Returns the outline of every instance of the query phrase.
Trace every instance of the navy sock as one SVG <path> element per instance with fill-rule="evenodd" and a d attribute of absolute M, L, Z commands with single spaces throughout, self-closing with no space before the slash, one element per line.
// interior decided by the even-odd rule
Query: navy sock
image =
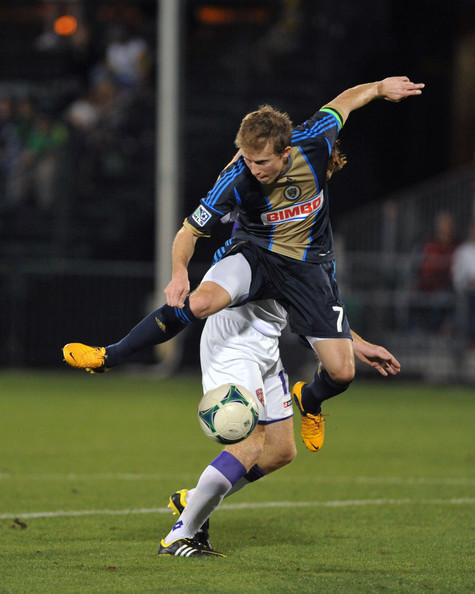
<path fill-rule="evenodd" d="M 321 367 L 315 373 L 313 382 L 303 387 L 302 392 L 302 405 L 305 411 L 311 414 L 320 414 L 322 402 L 345 391 L 351 383 L 344 384 L 338 383 L 332 380 L 325 368 Z"/>
<path fill-rule="evenodd" d="M 244 475 L 244 478 L 249 482 L 253 482 L 262 478 L 265 476 L 265 472 L 256 464 L 255 465 L 251 467 L 249 471 Z"/>
<path fill-rule="evenodd" d="M 106 359 L 105 363 L 106 367 L 112 367 L 124 361 L 125 359 L 143 348 L 166 342 L 175 336 L 188 325 L 199 319 L 191 312 L 188 296 L 185 300 L 185 306 L 181 309 L 164 305 L 148 315 L 131 330 L 128 335 L 119 341 L 106 347 Z"/>

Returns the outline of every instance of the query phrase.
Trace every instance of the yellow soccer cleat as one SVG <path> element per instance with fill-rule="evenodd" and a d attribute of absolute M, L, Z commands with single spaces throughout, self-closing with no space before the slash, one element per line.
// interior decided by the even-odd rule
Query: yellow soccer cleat
<path fill-rule="evenodd" d="M 167 506 L 171 509 L 174 515 L 180 516 L 184 510 L 187 504 L 186 499 L 187 494 L 189 489 L 183 489 L 175 492 L 169 497 L 169 502 Z"/>
<path fill-rule="evenodd" d="M 180 516 L 183 512 L 187 504 L 186 497 L 189 489 L 183 489 L 175 492 L 169 497 L 169 502 L 167 506 L 171 509 L 174 515 Z M 211 548 L 209 537 L 209 517 L 194 535 L 194 539 L 205 546 Z"/>
<path fill-rule="evenodd" d="M 105 367 L 106 348 L 102 347 L 93 347 L 80 343 L 68 343 L 62 349 L 64 361 L 69 365 L 75 368 L 84 369 L 91 373 L 101 373 L 109 370 Z"/>
<path fill-rule="evenodd" d="M 320 413 L 316 415 L 305 412 L 301 402 L 302 396 L 302 390 L 306 383 L 307 382 L 298 382 L 293 386 L 292 395 L 301 415 L 301 433 L 302 439 L 307 449 L 313 452 L 316 452 L 320 450 L 324 442 L 324 416 Z"/>

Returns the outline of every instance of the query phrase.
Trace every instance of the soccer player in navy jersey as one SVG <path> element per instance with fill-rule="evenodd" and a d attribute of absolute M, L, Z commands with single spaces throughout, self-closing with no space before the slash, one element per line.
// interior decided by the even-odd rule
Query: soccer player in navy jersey
<path fill-rule="evenodd" d="M 290 330 L 309 339 L 318 357 L 320 364 L 311 383 L 299 382 L 293 387 L 293 396 L 301 414 L 303 440 L 310 451 L 318 451 L 323 443 L 324 421 L 321 412 L 322 402 L 346 390 L 354 378 L 355 364 L 351 332 L 336 280 L 332 231 L 330 222 L 326 174 L 329 159 L 341 129 L 351 112 L 379 98 L 394 102 L 422 93 L 423 83 L 412 83 L 406 76 L 397 76 L 347 89 L 315 113 L 309 120 L 293 129 L 289 116 L 266 105 L 244 117 L 236 138 L 238 155 L 221 174 L 213 188 L 184 223 L 174 239 L 172 251 L 172 278 L 164 292 L 168 303 L 147 316 L 120 341 L 106 347 L 91 347 L 78 343 L 70 343 L 63 348 L 64 359 L 73 367 L 100 370 L 117 365 L 142 348 L 167 341 L 189 324 L 228 307 L 255 300 L 274 298 L 288 311 Z M 209 236 L 213 225 L 238 210 L 240 229 L 216 254 L 216 260 L 196 290 L 189 294 L 188 266 L 198 238 Z"/>

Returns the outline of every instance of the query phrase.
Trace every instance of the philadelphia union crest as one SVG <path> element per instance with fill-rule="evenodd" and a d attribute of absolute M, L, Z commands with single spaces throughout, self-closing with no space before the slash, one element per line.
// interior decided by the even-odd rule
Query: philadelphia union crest
<path fill-rule="evenodd" d="M 287 200 L 292 201 L 294 201 L 300 197 L 301 193 L 301 188 L 297 185 L 291 185 L 286 187 L 284 191 L 284 196 Z"/>

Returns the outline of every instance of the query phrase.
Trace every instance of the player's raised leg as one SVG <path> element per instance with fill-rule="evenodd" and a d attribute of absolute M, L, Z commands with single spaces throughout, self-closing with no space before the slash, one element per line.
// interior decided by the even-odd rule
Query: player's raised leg
<path fill-rule="evenodd" d="M 70 366 L 94 372 L 103 371 L 119 364 L 138 351 L 144 348 L 168 341 L 179 333 L 188 325 L 201 318 L 194 315 L 190 304 L 191 296 L 186 298 L 184 308 L 173 308 L 165 304 L 147 316 L 138 324 L 122 339 L 118 342 L 105 347 L 93 347 L 78 343 L 70 343 L 63 347 L 63 358 Z M 217 284 L 207 282 L 204 289 L 205 295 L 202 299 L 199 287 L 195 293 L 200 312 L 212 312 L 213 308 L 222 309 L 230 303 L 230 295 Z"/>
<path fill-rule="evenodd" d="M 119 364 L 138 351 L 148 347 L 166 342 L 175 336 L 186 327 L 196 321 L 219 311 L 248 295 L 251 278 L 251 272 L 248 263 L 241 254 L 235 254 L 219 262 L 209 270 L 196 290 L 186 297 L 183 307 L 173 307 L 165 304 L 145 317 L 120 341 L 105 347 L 88 346 L 81 343 L 70 343 L 63 347 L 63 358 L 71 367 L 88 370 L 93 373 L 103 371 Z"/>
<path fill-rule="evenodd" d="M 116 366 L 141 349 L 168 341 L 175 336 L 188 325 L 199 319 L 192 313 L 188 296 L 183 308 L 173 308 L 165 304 L 148 315 L 140 322 L 122 339 L 118 342 L 105 347 L 98 348 L 71 342 L 63 348 L 63 358 L 70 366 L 95 372 Z"/>

